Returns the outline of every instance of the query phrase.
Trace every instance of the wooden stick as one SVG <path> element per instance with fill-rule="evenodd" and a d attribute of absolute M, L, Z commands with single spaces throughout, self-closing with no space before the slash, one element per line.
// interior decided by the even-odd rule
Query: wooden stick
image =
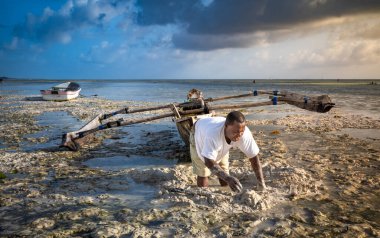
<path fill-rule="evenodd" d="M 176 103 L 158 106 L 143 108 L 135 109 L 131 109 L 128 107 L 122 109 L 117 111 L 99 116 L 99 120 L 101 121 L 105 119 L 107 119 L 115 115 L 120 114 L 131 114 L 140 112 L 153 111 L 163 109 L 171 109 L 174 107 L 182 107 L 186 105 L 188 106 L 192 104 L 197 105 L 195 104 L 199 104 L 199 102 L 188 102 L 184 103 Z M 210 98 L 203 100 L 206 102 L 211 102 L 224 100 L 229 99 L 240 98 L 245 97 L 254 96 L 254 92 L 249 92 L 251 93 L 244 94 L 227 96 L 215 98 Z M 264 94 L 273 95 L 275 94 L 274 92 L 258 90 L 258 94 Z M 277 94 L 279 96 L 283 96 L 286 94 Z"/>
<path fill-rule="evenodd" d="M 211 102 L 223 100 L 237 98 L 246 97 L 255 96 L 253 90 L 252 92 L 245 94 L 235 95 L 220 97 L 215 98 L 211 98 L 205 99 L 205 102 Z M 275 92 L 276 91 L 269 91 L 257 90 L 258 95 L 262 94 L 271 95 L 275 95 Z M 282 94 L 278 92 L 276 94 L 278 96 L 285 96 L 285 94 Z"/>
<path fill-rule="evenodd" d="M 173 107 L 178 107 L 180 108 L 186 106 L 191 106 L 200 105 L 200 104 L 199 100 L 198 102 L 191 102 L 179 103 L 175 103 L 164 105 L 156 106 L 152 107 L 142 108 L 131 109 L 128 107 L 122 109 L 117 111 L 106 114 L 102 114 L 98 116 L 98 120 L 101 122 L 103 120 L 108 119 L 118 114 L 130 114 L 142 112 L 159 110 L 162 109 L 173 109 Z"/>
<path fill-rule="evenodd" d="M 271 95 L 275 95 L 275 91 L 271 91 L 257 90 L 258 96 L 261 94 Z M 281 91 L 277 91 L 276 96 L 284 96 L 287 94 L 281 93 L 279 92 Z"/>
<path fill-rule="evenodd" d="M 151 107 L 134 109 L 130 109 L 129 107 L 124 108 L 120 110 L 106 114 L 100 115 L 99 118 L 100 121 L 107 119 L 118 114 L 129 114 L 141 112 L 158 110 L 161 109 L 171 108 L 173 105 L 173 104 L 167 104 L 169 105 L 164 105 Z M 178 104 L 174 104 L 176 106 L 180 105 Z"/>
<path fill-rule="evenodd" d="M 135 124 L 156 120 L 168 117 L 174 116 L 177 115 L 173 112 L 169 113 L 168 113 L 150 117 L 138 119 L 130 120 L 126 120 L 120 119 L 116 121 L 109 122 L 105 124 L 96 127 L 88 130 L 78 132 L 76 137 L 72 139 L 82 138 L 97 131 L 106 129 L 111 128 L 130 125 Z M 226 109 L 233 109 L 240 108 L 255 107 L 268 105 L 272 105 L 274 103 L 271 101 L 266 101 L 268 102 L 251 103 L 247 103 L 235 105 L 218 105 L 210 107 L 209 106 L 209 110 Z M 202 108 L 203 109 L 197 109 L 186 111 L 179 111 L 180 116 L 181 115 L 186 115 L 203 113 L 206 110 Z"/>
<path fill-rule="evenodd" d="M 269 105 L 273 105 L 273 102 L 271 101 L 267 101 L 265 102 L 247 103 L 242 104 L 226 105 L 218 105 L 210 106 L 209 108 L 210 110 L 227 109 L 236 109 L 241 108 L 256 107 Z M 282 103 L 277 103 L 280 104 L 284 104 Z"/>
<path fill-rule="evenodd" d="M 168 104 L 166 105 L 159 106 L 144 108 L 136 109 L 132 109 L 128 111 L 129 114 L 134 113 L 140 112 L 151 111 L 162 109 L 169 108 L 169 109 L 171 108 L 173 104 Z M 176 103 L 174 104 L 177 108 L 180 104 Z"/>
<path fill-rule="evenodd" d="M 84 131 L 79 131 L 81 132 L 77 133 L 77 137 L 73 139 L 80 138 L 82 138 L 97 131 L 115 127 L 124 126 L 141 123 L 151 121 L 168 117 L 173 116 L 174 116 L 174 113 L 166 113 L 168 114 L 163 114 L 151 117 L 125 121 L 122 119 L 120 119 L 116 121 L 109 122 L 107 123 L 92 129 Z"/>
<path fill-rule="evenodd" d="M 241 104 L 226 104 L 210 106 L 209 105 L 208 110 L 212 110 L 231 109 L 245 108 L 252 107 L 256 107 L 269 105 L 273 105 L 273 102 L 271 101 L 268 101 L 264 102 L 247 103 Z M 204 112 L 204 109 L 194 109 L 196 110 L 191 110 L 179 112 L 183 115 L 196 114 Z M 283 102 L 279 102 L 276 104 L 281 105 L 279 104 L 284 104 Z"/>
<path fill-rule="evenodd" d="M 170 113 L 168 113 L 155 116 L 151 117 L 138 119 L 134 120 L 130 120 L 121 122 L 120 126 L 125 126 L 135 124 L 146 122 L 147 122 L 164 118 L 173 116 L 176 115 L 172 112 Z"/>
<path fill-rule="evenodd" d="M 224 96 L 225 97 L 211 98 L 205 99 L 205 102 L 211 102 L 223 100 L 235 98 L 239 98 L 244 97 L 253 96 L 253 92 L 251 93 L 238 95 Z"/>

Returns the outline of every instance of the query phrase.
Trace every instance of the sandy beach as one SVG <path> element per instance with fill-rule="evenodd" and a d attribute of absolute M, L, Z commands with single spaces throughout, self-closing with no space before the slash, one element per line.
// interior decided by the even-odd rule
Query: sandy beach
<path fill-rule="evenodd" d="M 337 238 L 380 238 L 380 0 L 245 0 L 237 1 L 195 0 L 191 1 L 119 0 L 0 0 L 0 237 L 72 238 L 143 238 L 147 237 L 248 238 L 298 237 Z M 191 137 L 200 161 L 193 156 L 195 175 L 190 157 L 189 134 L 196 119 L 188 117 L 214 113 L 210 116 L 225 117 L 231 113 L 228 119 L 214 118 L 200 122 Z M 214 174 L 208 177 L 209 171 L 202 171 L 205 164 Z M 229 166 L 225 163 L 229 147 Z"/>
<path fill-rule="evenodd" d="M 141 125 L 99 132 L 93 142 L 76 153 L 58 147 L 62 131 L 77 129 L 99 113 L 108 112 L 124 107 L 150 106 L 158 104 L 127 101 L 114 101 L 93 97 L 81 98 L 68 102 L 50 102 L 35 100 L 28 100 L 23 96 L 4 95 L 0 100 L 0 170 L 4 178 L 0 179 L 0 237 L 24 236 L 39 237 L 380 237 L 380 119 L 360 114 L 349 114 L 336 107 L 324 114 L 310 112 L 288 105 L 262 107 L 242 110 L 248 120 L 248 125 L 261 150 L 260 154 L 268 190 L 260 191 L 256 189 L 256 180 L 247 159 L 240 151 L 231 151 L 231 174 L 241 180 L 244 190 L 237 194 L 219 186 L 215 177 L 207 189 L 197 189 L 190 164 L 180 162 L 187 158 L 187 152 L 170 118 Z M 38 123 L 50 113 L 51 120 L 66 120 L 68 127 L 56 132 L 49 123 Z M 125 160 L 136 158 L 137 165 L 119 166 Z M 217 115 L 225 116 L 229 111 L 217 111 Z M 150 113 L 141 113 L 138 117 L 146 116 Z M 145 157 L 152 164 L 142 162 Z"/>

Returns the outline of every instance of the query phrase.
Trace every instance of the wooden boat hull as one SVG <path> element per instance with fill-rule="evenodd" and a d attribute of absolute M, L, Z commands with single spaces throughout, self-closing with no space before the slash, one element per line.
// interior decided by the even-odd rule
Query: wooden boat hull
<path fill-rule="evenodd" d="M 103 115 L 102 113 L 94 118 L 89 122 L 81 128 L 78 130 L 64 134 L 63 133 L 61 146 L 66 147 L 73 151 L 77 151 L 81 147 L 86 144 L 93 139 L 94 135 L 93 134 L 86 136 L 82 138 L 78 138 L 78 133 L 84 131 L 92 129 L 97 127 L 101 125 L 101 117 L 102 119 Z"/>
<path fill-rule="evenodd" d="M 214 116 L 214 113 L 210 113 L 208 114 L 196 115 L 188 116 L 180 118 L 176 118 L 175 120 L 177 129 L 179 133 L 181 138 L 188 147 L 190 144 L 189 140 L 190 136 L 190 133 L 196 121 L 202 118 L 206 118 Z"/>
<path fill-rule="evenodd" d="M 78 97 L 81 90 L 80 88 L 79 90 L 73 91 L 64 91 L 46 90 L 40 90 L 43 100 L 52 101 L 66 101 L 74 99 Z"/>

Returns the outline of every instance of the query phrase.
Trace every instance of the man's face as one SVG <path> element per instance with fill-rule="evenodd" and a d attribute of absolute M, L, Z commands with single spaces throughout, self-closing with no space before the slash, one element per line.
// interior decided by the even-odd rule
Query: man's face
<path fill-rule="evenodd" d="M 235 121 L 234 123 L 230 125 L 226 125 L 225 136 L 232 141 L 236 142 L 237 141 L 241 138 L 244 132 L 245 128 L 245 123 L 239 123 Z"/>

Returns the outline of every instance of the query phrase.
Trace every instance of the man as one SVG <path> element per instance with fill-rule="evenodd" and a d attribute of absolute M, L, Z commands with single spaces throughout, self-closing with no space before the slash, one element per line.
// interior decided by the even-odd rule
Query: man
<path fill-rule="evenodd" d="M 233 191 L 237 192 L 241 191 L 242 186 L 237 178 L 229 175 L 229 148 L 238 148 L 248 157 L 261 189 L 266 189 L 261 165 L 258 157 L 259 149 L 248 127 L 246 127 L 246 121 L 244 116 L 241 112 L 233 111 L 228 114 L 227 118 L 221 117 L 213 117 L 200 119 L 196 122 L 190 135 L 190 153 L 194 172 L 197 176 L 197 185 L 200 187 L 208 187 L 208 178 L 211 174 L 215 174 L 219 179 L 221 186 L 229 186 Z"/>

